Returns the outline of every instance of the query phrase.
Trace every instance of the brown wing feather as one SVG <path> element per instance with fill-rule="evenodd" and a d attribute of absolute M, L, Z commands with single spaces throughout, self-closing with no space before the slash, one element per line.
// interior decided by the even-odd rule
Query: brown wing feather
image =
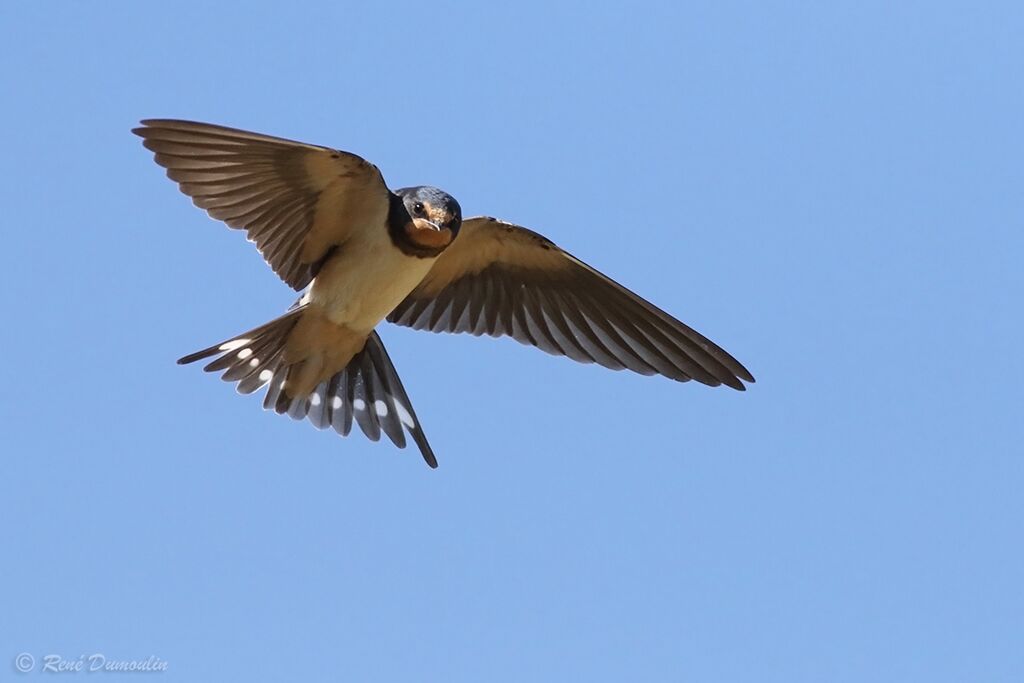
<path fill-rule="evenodd" d="M 681 322 L 553 244 L 549 239 L 527 229 L 486 216 L 465 220 L 458 238 L 438 259 L 421 284 L 387 317 L 391 322 L 423 330 L 511 336 L 521 342 L 582 362 L 595 362 L 611 369 L 629 369 L 644 375 L 660 374 L 682 382 L 691 379 L 713 386 L 724 384 L 739 390 L 754 379 L 750 372 L 720 347 Z"/>
<path fill-rule="evenodd" d="M 314 275 L 313 268 L 333 246 L 342 245 L 354 230 L 383 223 L 387 216 L 389 192 L 378 169 L 361 157 L 341 151 L 214 125 L 181 120 L 145 120 L 133 132 L 143 138 L 145 147 L 154 152 L 154 159 L 197 205 L 232 228 L 243 229 L 274 271 L 296 290 L 306 287 Z"/>

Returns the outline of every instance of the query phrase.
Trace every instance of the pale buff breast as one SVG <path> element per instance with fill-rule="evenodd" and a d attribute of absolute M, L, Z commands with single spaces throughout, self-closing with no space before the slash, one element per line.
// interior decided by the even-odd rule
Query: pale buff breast
<path fill-rule="evenodd" d="M 330 260 L 312 283 L 306 297 L 313 306 L 320 308 L 331 322 L 358 332 L 369 332 L 395 308 L 422 280 L 433 264 L 434 259 L 407 256 L 394 246 L 385 229 L 363 239 L 349 241 Z"/>

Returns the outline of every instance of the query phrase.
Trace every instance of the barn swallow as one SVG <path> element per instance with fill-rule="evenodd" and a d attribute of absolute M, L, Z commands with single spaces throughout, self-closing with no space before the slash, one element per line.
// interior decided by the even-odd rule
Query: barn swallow
<path fill-rule="evenodd" d="M 274 272 L 302 295 L 293 307 L 275 320 L 179 359 L 180 365 L 213 357 L 204 370 L 218 372 L 244 395 L 268 385 L 263 407 L 347 436 L 354 422 L 375 442 L 383 432 L 401 449 L 409 433 L 430 468 L 438 464 L 406 392 L 375 328 L 383 320 L 420 330 L 510 337 L 550 353 L 610 368 L 742 390 L 755 379 L 736 359 L 705 337 L 531 230 L 490 217 L 463 218 L 459 203 L 448 193 L 426 186 L 389 190 L 377 166 L 352 153 L 215 125 L 177 120 L 145 120 L 133 132 L 193 203 L 232 228 L 244 230 Z"/>

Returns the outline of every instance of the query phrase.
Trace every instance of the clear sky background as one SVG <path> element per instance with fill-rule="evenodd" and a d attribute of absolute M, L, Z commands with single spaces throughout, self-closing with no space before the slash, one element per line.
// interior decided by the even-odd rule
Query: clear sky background
<path fill-rule="evenodd" d="M 289 10 L 276 3 L 3 3 L 0 12 L 2 271 L 2 476 L 0 480 L 0 680 L 14 680 L 17 654 L 164 659 L 163 681 L 340 681 L 1019 681 L 1024 679 L 1024 469 L 1021 374 L 1024 225 L 1024 9 L 1016 2 L 858 2 L 583 5 L 324 2 Z M 452 192 L 468 214 L 490 213 L 532 227 L 705 333 L 743 361 L 759 380 L 746 394 L 583 366 L 504 340 L 435 335 L 387 326 L 381 331 L 441 462 L 432 472 L 414 451 L 326 433 L 260 410 L 260 401 L 173 359 L 278 315 L 294 298 L 241 236 L 204 217 L 164 176 L 128 129 L 144 117 L 188 117 L 339 147 L 375 161 L 392 187 L 428 182 Z"/>

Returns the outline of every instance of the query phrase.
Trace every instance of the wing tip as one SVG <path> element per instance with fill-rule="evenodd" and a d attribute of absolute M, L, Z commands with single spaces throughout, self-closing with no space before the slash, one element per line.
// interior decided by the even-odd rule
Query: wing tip
<path fill-rule="evenodd" d="M 162 125 L 185 124 L 189 124 L 193 122 L 180 119 L 162 118 L 146 118 L 139 121 L 141 127 L 154 127 Z"/>
<path fill-rule="evenodd" d="M 161 129 L 165 131 L 185 131 L 204 128 L 221 129 L 232 130 L 225 127 L 212 124 L 207 124 L 181 119 L 159 118 L 147 118 L 139 120 L 139 125 L 131 129 L 132 133 L 141 137 L 153 134 Z"/>
<path fill-rule="evenodd" d="M 722 383 L 723 384 L 737 391 L 743 392 L 747 391 L 747 384 L 753 384 L 757 382 L 749 372 L 746 373 L 734 373 L 736 375 L 721 379 Z"/>
<path fill-rule="evenodd" d="M 170 122 L 172 120 L 166 119 L 150 118 L 140 119 L 138 125 L 132 128 L 131 132 L 140 136 L 144 136 L 149 131 L 163 124 Z"/>
<path fill-rule="evenodd" d="M 755 384 L 756 380 L 750 371 L 742 365 L 736 362 L 736 368 L 734 373 L 738 379 L 749 384 Z M 745 390 L 745 385 L 742 390 Z"/>

